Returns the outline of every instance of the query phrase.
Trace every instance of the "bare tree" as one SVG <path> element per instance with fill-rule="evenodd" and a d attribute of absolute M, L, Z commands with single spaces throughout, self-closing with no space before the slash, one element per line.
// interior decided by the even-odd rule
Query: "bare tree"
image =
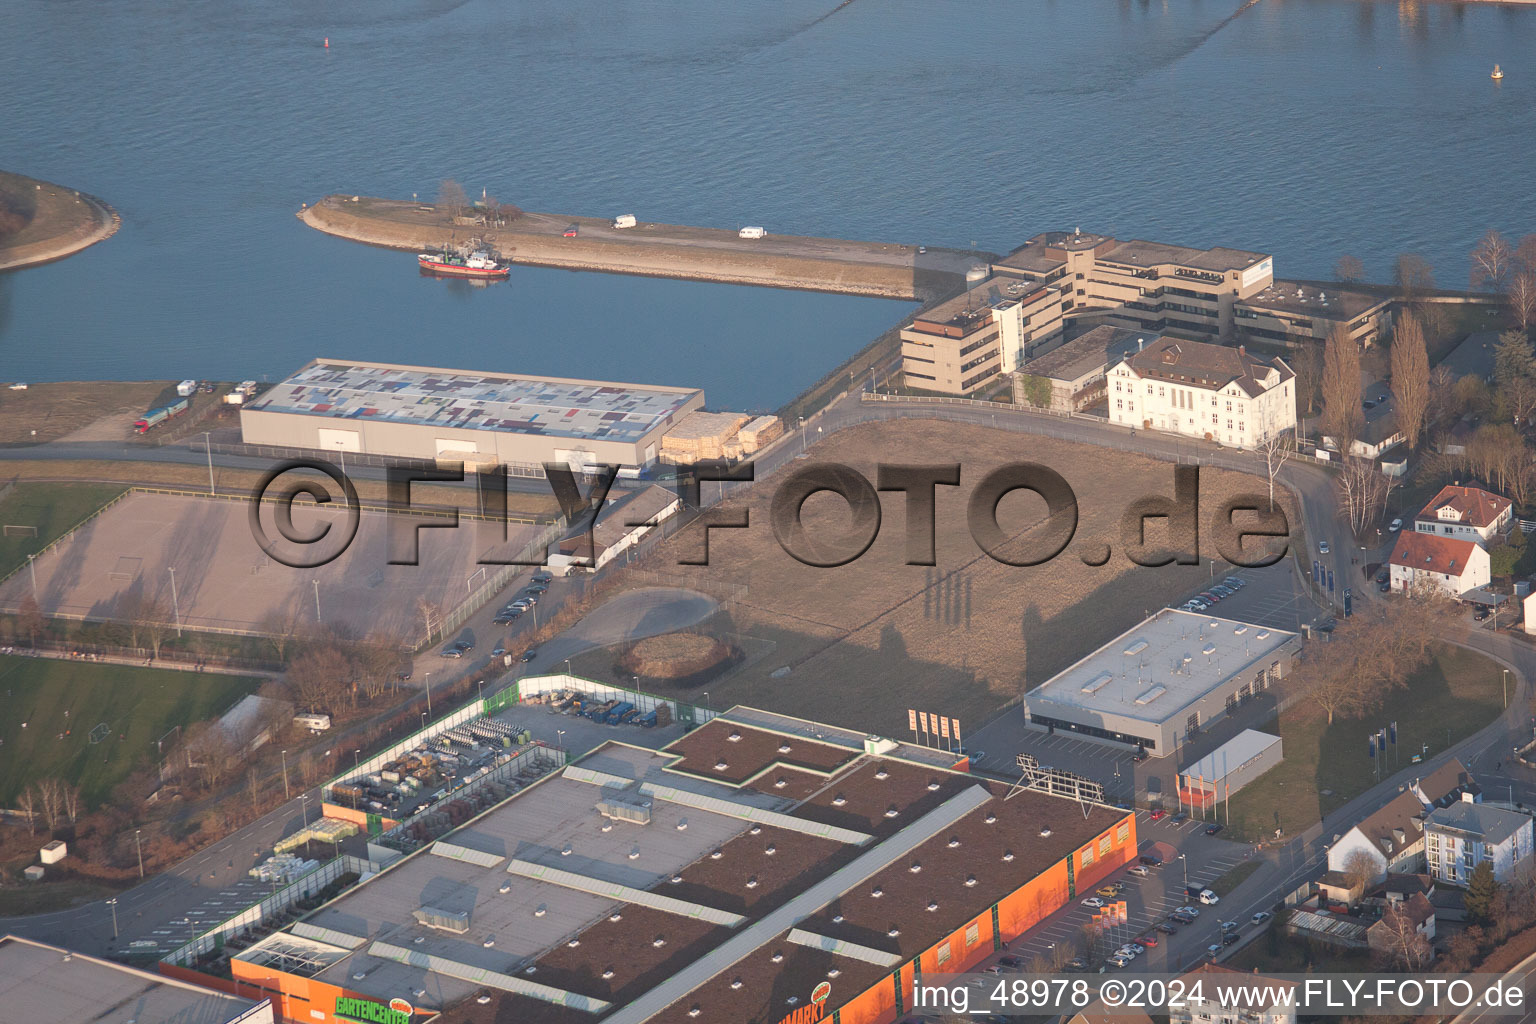
<path fill-rule="evenodd" d="M 1303 343 L 1296 351 L 1292 352 L 1287 360 L 1293 369 L 1298 402 L 1298 414 L 1303 417 L 1312 415 L 1316 407 L 1317 393 L 1322 372 L 1322 351 L 1316 344 Z"/>
<path fill-rule="evenodd" d="M 1370 854 L 1362 850 L 1356 850 L 1346 857 L 1342 871 L 1354 887 L 1365 888 L 1384 872 L 1379 861 Z"/>
<path fill-rule="evenodd" d="M 225 777 L 238 760 L 239 750 L 221 724 L 216 721 L 203 721 L 189 729 L 186 746 L 190 765 L 196 772 L 205 790 L 212 791 Z"/>
<path fill-rule="evenodd" d="M 30 835 L 35 835 L 35 831 L 37 811 L 37 803 L 33 787 L 29 786 L 23 789 L 17 798 L 18 809 L 26 818 Z"/>
<path fill-rule="evenodd" d="M 292 598 L 283 605 L 271 611 L 263 618 L 260 628 L 268 642 L 273 648 L 278 662 L 284 662 L 286 653 L 294 640 L 303 617 L 301 609 L 302 602 Z"/>
<path fill-rule="evenodd" d="M 78 818 L 80 807 L 80 788 L 61 781 L 60 786 L 60 793 L 63 813 L 69 824 L 74 825 Z"/>
<path fill-rule="evenodd" d="M 355 692 L 353 685 L 357 678 L 357 666 L 337 642 L 326 642 L 315 646 L 294 658 L 287 675 L 287 680 L 292 688 L 298 704 L 307 711 L 335 710 Z"/>
<path fill-rule="evenodd" d="M 1364 268 L 1362 262 L 1356 257 L 1345 253 L 1337 261 L 1334 272 L 1336 280 L 1342 283 L 1360 283 L 1364 278 Z"/>
<path fill-rule="evenodd" d="M 1434 952 L 1429 943 L 1421 933 L 1400 900 L 1384 912 L 1379 924 L 1374 928 L 1380 928 L 1386 937 L 1378 948 L 1386 966 L 1409 972 L 1417 972 L 1426 969 L 1434 958 Z"/>
<path fill-rule="evenodd" d="M 1394 331 L 1391 352 L 1392 391 L 1396 404 L 1397 419 L 1410 449 L 1416 448 L 1423 428 L 1429 400 L 1429 362 L 1422 328 L 1416 316 L 1406 311 L 1400 318 Z"/>
<path fill-rule="evenodd" d="M 1336 482 L 1340 503 L 1352 530 L 1357 533 L 1363 530 L 1384 511 L 1388 491 L 1386 477 L 1377 468 L 1373 460 L 1355 455 L 1342 455 Z"/>
<path fill-rule="evenodd" d="M 29 593 L 20 600 L 18 611 L 18 626 L 28 637 L 30 646 L 36 648 L 39 638 L 46 629 L 46 621 L 34 597 Z"/>
<path fill-rule="evenodd" d="M 1452 392 L 1455 382 L 1454 373 L 1448 366 L 1438 365 L 1430 372 L 1429 402 L 1426 408 L 1426 431 L 1444 427 L 1452 417 L 1454 410 L 1454 397 Z"/>
<path fill-rule="evenodd" d="M 1359 350 L 1343 324 L 1337 324 L 1331 331 L 1325 347 L 1322 376 L 1323 424 L 1325 432 L 1336 441 L 1341 455 L 1347 455 L 1363 427 L 1364 417 L 1361 399 L 1361 380 Z"/>
<path fill-rule="evenodd" d="M 62 803 L 61 783 L 55 778 L 46 778 L 39 781 L 36 785 L 37 797 L 42 809 L 45 825 L 50 830 L 56 828 L 59 822 Z"/>
<path fill-rule="evenodd" d="M 1486 288 L 1490 290 L 1500 290 L 1511 270 L 1514 257 L 1514 249 L 1496 229 L 1489 229 L 1470 252 L 1472 266 L 1469 285 L 1473 289 Z"/>
<path fill-rule="evenodd" d="M 1506 292 L 1513 312 L 1522 330 L 1529 330 L 1531 323 L 1536 320 L 1536 271 L 1523 269 L 1514 273 L 1510 278 Z"/>
<path fill-rule="evenodd" d="M 1435 287 L 1432 267 L 1422 255 L 1417 253 L 1402 253 L 1394 260 L 1394 283 L 1398 288 L 1403 299 L 1407 301 L 1415 301 Z"/>
<path fill-rule="evenodd" d="M 1274 507 L 1274 493 L 1276 477 L 1294 451 L 1291 440 L 1283 435 L 1273 435 L 1258 443 L 1255 447 L 1265 457 L 1269 494 L 1269 506 L 1272 511 Z"/>
<path fill-rule="evenodd" d="M 436 208 L 445 215 L 450 223 L 465 215 L 469 206 L 469 202 L 463 186 L 453 179 L 444 179 L 440 185 Z"/>

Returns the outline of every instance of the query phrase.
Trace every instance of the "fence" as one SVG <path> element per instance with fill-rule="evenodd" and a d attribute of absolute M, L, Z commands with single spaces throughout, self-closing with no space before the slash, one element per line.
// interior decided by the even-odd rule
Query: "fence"
<path fill-rule="evenodd" d="M 516 750 L 508 760 L 429 804 L 425 804 L 371 841 L 406 854 L 410 853 L 417 844 L 408 834 L 419 823 L 425 822 L 429 816 L 439 813 L 449 804 L 474 797 L 479 791 L 494 783 L 505 783 L 546 758 L 550 759 L 549 770 L 565 762 L 564 751 L 546 745 L 540 741 L 535 741 Z M 445 833 L 458 826 L 450 821 Z"/>
<path fill-rule="evenodd" d="M 510 691 L 516 691 L 511 701 L 526 702 L 531 698 L 560 690 L 575 691 L 599 697 L 604 700 L 621 700 L 631 702 L 642 713 L 648 713 L 662 706 L 668 707 L 675 721 L 691 725 L 700 725 L 716 717 L 717 713 L 706 708 L 636 689 L 617 686 L 563 673 L 524 677 L 491 699 L 501 698 L 501 706 L 511 702 L 503 696 Z"/>
<path fill-rule="evenodd" d="M 443 639 L 503 588 L 517 572 L 531 566 L 518 564 L 501 566 L 493 573 L 487 573 L 485 582 L 439 621 L 435 631 L 437 640 Z M 563 521 L 547 524 L 539 533 L 514 556 L 514 561 L 532 563 L 534 554 L 539 553 L 538 564 L 543 564 L 550 544 L 561 537 L 565 529 Z M 434 641 L 433 631 L 428 630 L 417 648 L 425 647 Z"/>
<path fill-rule="evenodd" d="M 189 967 L 197 958 L 220 948 L 227 937 L 253 928 L 274 918 L 302 900 L 314 896 L 347 873 L 354 873 L 363 876 L 378 872 L 381 865 L 349 855 L 342 855 L 328 862 L 210 928 L 163 958 L 166 962 Z"/>
<path fill-rule="evenodd" d="M 211 445 L 211 451 L 229 455 L 286 460 L 316 460 L 335 461 L 344 467 L 347 462 L 362 466 L 385 468 L 396 467 L 417 469 L 422 468 L 436 468 L 438 464 L 433 460 L 338 450 L 316 449 L 222 442 Z M 505 462 L 498 465 L 510 476 L 528 479 L 545 479 L 546 475 L 542 464 L 532 464 Z M 189 448 L 201 451 L 205 446 L 201 444 L 188 444 Z"/>
<path fill-rule="evenodd" d="M 441 718 L 374 755 L 367 761 L 357 763 L 352 770 L 341 773 L 321 786 L 321 800 L 327 802 L 332 800 L 332 788 L 338 783 L 377 772 L 386 764 L 396 759 L 402 754 L 426 743 L 436 736 L 483 715 L 484 702 L 477 700 L 468 703 L 456 711 Z"/>

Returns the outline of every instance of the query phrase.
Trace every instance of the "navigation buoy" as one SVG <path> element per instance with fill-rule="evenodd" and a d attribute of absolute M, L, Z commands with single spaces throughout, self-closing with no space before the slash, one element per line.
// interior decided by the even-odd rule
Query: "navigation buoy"
<path fill-rule="evenodd" d="M 329 41 L 328 37 L 325 37 L 324 42 L 324 48 L 329 48 Z"/>

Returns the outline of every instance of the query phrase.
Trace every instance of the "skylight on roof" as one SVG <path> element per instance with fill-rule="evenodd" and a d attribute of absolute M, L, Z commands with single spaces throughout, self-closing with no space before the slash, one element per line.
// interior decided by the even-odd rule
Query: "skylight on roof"
<path fill-rule="evenodd" d="M 1141 639 L 1135 641 L 1126 648 L 1123 653 L 1127 656 L 1135 656 L 1148 648 L 1149 644 L 1147 640 Z"/>
<path fill-rule="evenodd" d="M 1167 688 L 1161 685 L 1157 685 L 1145 691 L 1134 699 L 1135 704 L 1144 706 L 1156 700 L 1167 692 Z"/>
<path fill-rule="evenodd" d="M 1081 688 L 1083 693 L 1090 695 L 1096 693 L 1109 683 L 1112 679 L 1112 674 L 1108 672 L 1102 672 L 1090 680 Z"/>

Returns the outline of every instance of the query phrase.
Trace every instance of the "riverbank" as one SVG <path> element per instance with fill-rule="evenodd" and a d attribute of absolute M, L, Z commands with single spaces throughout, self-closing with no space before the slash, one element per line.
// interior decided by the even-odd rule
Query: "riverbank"
<path fill-rule="evenodd" d="M 993 258 L 992 254 L 943 249 L 922 252 L 914 245 L 775 235 L 744 240 L 731 230 L 644 223 L 617 230 L 610 220 L 524 212 L 503 228 L 451 224 L 433 205 L 368 197 L 331 195 L 297 213 L 301 220 L 320 231 L 367 244 L 415 252 L 481 237 L 516 264 L 924 301 L 961 288 L 966 268 Z M 565 237 L 569 226 L 576 225 L 577 236 Z"/>
<path fill-rule="evenodd" d="M 0 271 L 17 269 L 62 259 L 112 236 L 121 225 L 121 218 L 111 206 L 96 197 L 62 186 L 0 170 Z"/>

